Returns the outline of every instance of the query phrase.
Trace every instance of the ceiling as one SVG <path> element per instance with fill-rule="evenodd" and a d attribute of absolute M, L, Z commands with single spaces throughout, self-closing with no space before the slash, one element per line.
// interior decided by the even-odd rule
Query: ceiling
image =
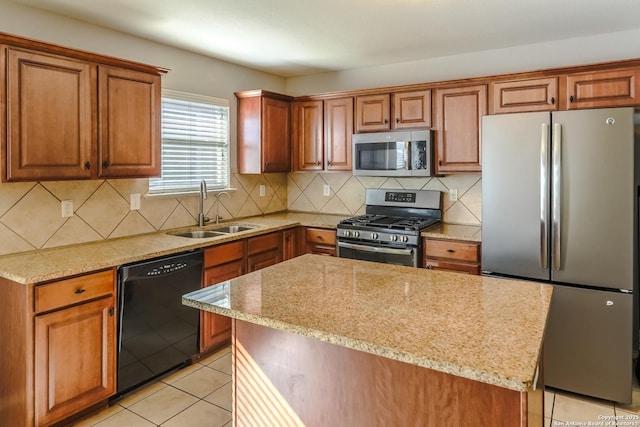
<path fill-rule="evenodd" d="M 151 40 L 286 77 L 403 62 L 563 39 L 640 28 L 640 1 L 634 0 L 212 0 L 12 0 L 18 3 L 46 10 Z"/>

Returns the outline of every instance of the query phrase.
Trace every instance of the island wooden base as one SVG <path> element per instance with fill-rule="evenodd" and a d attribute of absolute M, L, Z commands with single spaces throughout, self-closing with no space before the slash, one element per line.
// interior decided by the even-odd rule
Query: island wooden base
<path fill-rule="evenodd" d="M 532 392 L 523 393 L 455 376 L 309 338 L 233 319 L 232 355 L 233 361 L 233 415 L 236 427 L 249 426 L 408 426 L 541 427 L 543 423 L 543 386 Z"/>

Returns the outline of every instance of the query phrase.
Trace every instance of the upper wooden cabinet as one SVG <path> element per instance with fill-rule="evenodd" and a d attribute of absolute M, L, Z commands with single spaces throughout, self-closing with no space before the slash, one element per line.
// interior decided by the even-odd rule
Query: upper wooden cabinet
<path fill-rule="evenodd" d="M 159 176 L 161 172 L 160 122 L 161 112 L 161 84 L 159 76 L 126 69 L 100 66 L 99 71 L 99 112 L 100 146 L 98 167 L 100 177 L 112 178 L 121 177 L 140 177 Z"/>
<path fill-rule="evenodd" d="M 156 68 L 0 34 L 0 121 L 2 161 L 6 166 L 2 181 L 27 181 L 156 176 L 160 175 L 160 125 L 161 71 Z"/>
<path fill-rule="evenodd" d="M 418 90 L 420 91 L 401 92 L 397 92 L 392 95 L 393 100 L 392 123 L 392 128 L 397 129 L 424 127 L 432 127 L 431 98 L 431 90 Z"/>
<path fill-rule="evenodd" d="M 435 153 L 435 170 L 437 174 L 467 172 L 481 172 L 481 151 L 480 146 L 481 124 L 481 117 L 487 113 L 487 85 L 477 85 L 472 86 L 439 89 L 435 90 L 436 106 L 436 127 L 437 141 Z"/>
<path fill-rule="evenodd" d="M 353 132 L 353 97 L 335 99 L 302 101 L 296 101 L 292 104 L 293 112 L 293 123 L 292 130 L 294 161 L 293 170 L 298 171 L 350 171 L 352 167 L 351 137 Z"/>
<path fill-rule="evenodd" d="M 491 82 L 489 86 L 489 114 L 538 111 L 547 111 L 558 110 L 559 101 L 558 92 L 558 77 L 550 77 L 548 78 L 515 80 Z"/>
<path fill-rule="evenodd" d="M 288 96 L 261 90 L 256 90 L 235 93 L 238 100 L 238 172 L 254 174 L 273 172 L 289 172 L 291 168 L 290 119 L 290 105 L 292 98 Z"/>
<path fill-rule="evenodd" d="M 365 95 L 356 97 L 356 133 L 397 129 L 431 127 L 431 90 L 419 90 L 417 91 L 395 92 L 387 94 Z"/>
<path fill-rule="evenodd" d="M 611 70 L 570 74 L 566 76 L 566 91 L 567 109 L 594 108 L 638 105 L 640 101 L 640 69 L 635 68 Z"/>

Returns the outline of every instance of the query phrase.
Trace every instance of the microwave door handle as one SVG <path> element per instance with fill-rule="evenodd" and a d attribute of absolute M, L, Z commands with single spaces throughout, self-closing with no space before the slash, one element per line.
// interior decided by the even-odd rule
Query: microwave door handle
<path fill-rule="evenodd" d="M 409 141 L 404 141 L 404 148 L 403 152 L 404 158 L 404 170 L 409 170 L 410 168 L 410 157 L 409 159 L 410 153 L 410 145 Z"/>

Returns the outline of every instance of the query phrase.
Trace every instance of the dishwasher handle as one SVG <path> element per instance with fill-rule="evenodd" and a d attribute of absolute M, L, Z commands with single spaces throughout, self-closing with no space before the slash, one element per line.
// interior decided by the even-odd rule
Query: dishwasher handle
<path fill-rule="evenodd" d="M 144 261 L 121 266 L 118 275 L 121 283 L 127 280 L 139 280 L 152 279 L 177 273 L 185 269 L 195 267 L 202 268 L 203 264 L 203 251 L 199 249 L 193 251 L 185 252 Z"/>

